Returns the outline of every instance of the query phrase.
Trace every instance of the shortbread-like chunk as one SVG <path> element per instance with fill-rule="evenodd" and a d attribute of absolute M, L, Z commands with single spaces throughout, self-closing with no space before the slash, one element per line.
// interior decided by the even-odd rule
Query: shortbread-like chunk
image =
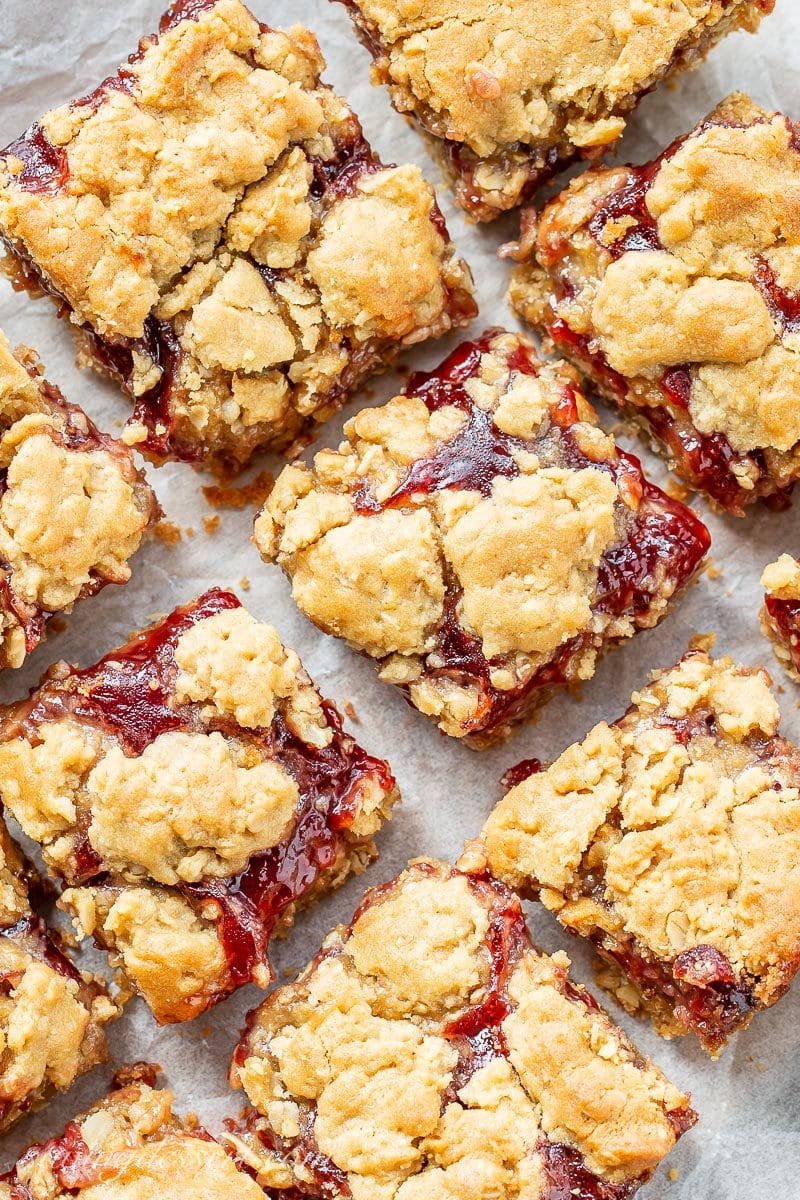
<path fill-rule="evenodd" d="M 367 755 L 344 731 L 334 705 L 320 697 L 294 652 L 283 647 L 273 627 L 254 621 L 232 593 L 214 589 L 84 670 L 58 663 L 26 701 L 5 708 L 0 721 L 0 789 L 3 801 L 28 835 L 39 842 L 48 868 L 68 885 L 60 904 L 73 915 L 78 930 L 105 946 L 162 1023 L 189 1019 L 251 980 L 265 986 L 271 980 L 267 954 L 270 937 L 290 926 L 295 910 L 365 866 L 377 854 L 373 839 L 398 796 L 388 765 Z"/>
<path fill-rule="evenodd" d="M 284 1168 L 296 1195 L 425 1200 L 435 1197 L 521 1197 L 538 1200 L 571 1195 L 620 1200 L 631 1196 L 696 1119 L 688 1101 L 614 1026 L 588 993 L 570 981 L 566 955 L 541 955 L 532 945 L 517 898 L 490 877 L 464 875 L 441 863 L 419 860 L 394 881 L 368 892 L 350 926 L 337 928 L 295 983 L 278 988 L 255 1012 L 236 1054 L 230 1081 L 244 1088 L 253 1107 L 230 1140 L 242 1158 L 256 1170 Z"/>
<path fill-rule="evenodd" d="M 297 464 L 284 469 L 256 525 L 256 541 L 265 559 L 279 564 L 291 579 L 295 602 L 313 622 L 379 662 L 383 680 L 400 686 L 418 710 L 433 718 L 443 732 L 480 746 L 505 735 L 534 709 L 551 686 L 591 678 L 600 650 L 660 621 L 674 593 L 690 581 L 709 546 L 709 533 L 688 507 L 666 496 L 644 477 L 638 460 L 622 452 L 599 427 L 572 371 L 562 363 L 540 363 L 529 340 L 496 329 L 456 350 L 436 371 L 413 377 L 406 391 L 381 408 L 363 410 L 347 424 L 340 448 L 317 453 L 313 469 Z"/>
<path fill-rule="evenodd" d="M 692 487 L 706 494 L 717 507 L 737 515 L 758 498 L 786 501 L 800 473 L 800 223 L 796 199 L 800 183 L 800 128 L 780 113 L 767 112 L 741 94 L 731 96 L 693 130 L 649 164 L 591 170 L 578 178 L 537 217 L 525 217 L 510 299 L 520 315 L 549 334 L 558 349 L 577 366 L 606 398 L 626 409 L 648 439 L 661 447 L 674 470 Z"/>
<path fill-rule="evenodd" d="M 385 166 L 374 156 L 346 102 L 320 81 L 323 60 L 313 35 L 298 25 L 284 33 L 259 23 L 239 0 L 176 0 L 162 20 L 158 34 L 144 39 L 135 55 L 89 95 L 48 113 L 0 154 L 0 231 L 10 252 L 7 267 L 12 279 L 34 291 L 42 284 L 76 325 L 84 358 L 119 380 L 134 406 L 124 437 L 155 459 L 213 457 L 243 463 L 259 447 L 286 448 L 310 422 L 330 417 L 358 381 L 387 364 L 404 346 L 446 333 L 475 315 L 469 271 L 456 256 L 432 189 L 415 165 Z"/>
<path fill-rule="evenodd" d="M 67 1125 L 63 1134 L 26 1150 L 9 1173 L 0 1178 L 0 1200 L 65 1200 L 76 1197 L 86 1200 L 155 1200 L 166 1196 L 171 1200 L 264 1200 L 264 1190 L 194 1118 L 182 1119 L 172 1112 L 173 1093 L 155 1088 L 158 1068 L 140 1065 L 120 1071 L 108 1096 Z"/>
<path fill-rule="evenodd" d="M 406 0 L 343 0 L 374 60 L 373 81 L 387 83 L 396 109 L 413 117 L 432 138 L 455 182 L 457 202 L 474 218 L 489 221 L 528 198 L 560 168 L 577 159 L 591 159 L 612 147 L 623 133 L 630 110 L 664 77 L 701 59 L 714 44 L 734 28 L 756 29 L 762 15 L 772 11 L 775 0 L 592 0 L 492 0 L 440 0 L 410 3 Z"/>
<path fill-rule="evenodd" d="M 488 868 L 522 894 L 537 895 L 569 931 L 590 938 L 602 957 L 599 979 L 629 1011 L 647 1014 L 664 1037 L 694 1032 L 713 1055 L 730 1036 L 783 996 L 800 964 L 800 751 L 778 734 L 779 712 L 766 672 L 737 666 L 729 659 L 713 660 L 703 652 L 690 652 L 675 668 L 654 674 L 652 683 L 633 696 L 630 711 L 613 725 L 602 723 L 548 767 L 510 773 L 515 784 L 490 816 L 479 841 L 468 848 L 464 861 L 474 869 Z"/>
<path fill-rule="evenodd" d="M 5 335 L 0 334 L 0 667 L 18 667 L 44 637 L 49 616 L 70 611 L 78 599 L 96 594 L 108 583 L 126 584 L 131 574 L 129 562 L 159 511 L 153 494 L 126 445 L 100 432 L 78 406 L 66 402 L 58 389 L 44 379 L 35 351 L 23 346 L 12 353 Z"/>

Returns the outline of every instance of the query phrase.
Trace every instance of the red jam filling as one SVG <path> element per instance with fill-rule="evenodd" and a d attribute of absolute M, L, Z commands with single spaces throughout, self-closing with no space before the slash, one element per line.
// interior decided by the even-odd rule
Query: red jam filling
<path fill-rule="evenodd" d="M 584 1159 L 580 1152 L 563 1143 L 551 1142 L 544 1139 L 535 1147 L 542 1160 L 547 1186 L 540 1200 L 629 1200 L 639 1188 L 642 1179 L 616 1183 L 606 1181 L 592 1173 L 587 1167 Z"/>
<path fill-rule="evenodd" d="M 773 628 L 790 653 L 795 666 L 800 672 L 800 601 L 780 599 L 776 597 L 768 595 L 765 600 L 766 609 Z"/>
<path fill-rule="evenodd" d="M 52 1171 L 60 1188 L 74 1193 L 110 1178 L 118 1172 L 118 1167 L 107 1164 L 103 1167 L 93 1157 L 82 1135 L 80 1127 L 73 1121 L 66 1126 L 63 1134 L 42 1144 L 32 1146 L 21 1158 L 13 1170 L 0 1177 L 0 1182 L 10 1184 L 12 1200 L 32 1200 L 31 1192 L 18 1180 L 19 1169 L 42 1156 L 49 1157 Z"/>
<path fill-rule="evenodd" d="M 342 729 L 340 716 L 330 703 L 322 702 L 326 718 L 334 736 L 329 746 L 315 749 L 294 736 L 278 713 L 267 730 L 243 730 L 221 719 L 203 723 L 197 705 L 174 703 L 175 647 L 182 634 L 194 624 L 217 613 L 241 606 L 236 595 L 214 588 L 192 604 L 175 610 L 169 617 L 89 668 L 72 671 L 67 678 L 46 684 L 32 695 L 20 724 L 26 735 L 35 739 L 39 724 L 68 715 L 96 726 L 117 738 L 127 754 L 138 755 L 161 734 L 181 729 L 217 730 L 238 738 L 252 739 L 256 747 L 266 750 L 298 782 L 299 796 L 296 825 L 288 841 L 252 858 L 241 875 L 223 880 L 210 879 L 180 888 L 185 896 L 205 913 L 210 901 L 218 910 L 218 929 L 227 956 L 231 989 L 251 980 L 254 967 L 265 961 L 271 932 L 283 912 L 312 888 L 322 872 L 335 865 L 344 833 L 352 822 L 359 791 L 368 778 L 388 791 L 394 784 L 386 763 L 367 755 Z M 76 882 L 103 878 L 104 866 L 85 837 L 78 839 L 75 855 Z"/>
<path fill-rule="evenodd" d="M 767 261 L 759 256 L 756 261 L 756 269 L 752 280 L 764 299 L 774 320 L 780 324 L 784 334 L 793 334 L 800 331 L 800 293 L 783 288 L 778 284 L 776 274 Z"/>
<path fill-rule="evenodd" d="M 27 192 L 53 194 L 61 190 L 67 181 L 69 170 L 66 152 L 61 148 L 54 146 L 43 128 L 38 123 L 33 125 L 15 141 L 6 147 L 2 152 L 3 157 L 12 156 L 18 159 L 22 164 L 22 170 L 12 176 L 16 185 Z"/>
<path fill-rule="evenodd" d="M 570 429 L 579 419 L 574 390 L 566 384 L 559 402 L 551 407 L 548 444 L 551 455 L 555 444 L 560 460 L 577 469 L 591 466 L 609 472 L 623 492 L 639 501 L 625 540 L 612 547 L 601 559 L 593 609 L 617 617 L 626 615 L 644 624 L 653 603 L 664 591 L 664 577 L 674 591 L 687 584 L 710 547 L 709 532 L 688 507 L 672 499 L 645 478 L 638 459 L 619 450 L 611 460 L 593 463 L 579 450 Z M 414 497 L 447 488 L 465 488 L 489 495 L 496 477 L 514 478 L 519 472 L 513 453 L 541 448 L 535 439 L 529 442 L 504 434 L 470 398 L 463 384 L 478 373 L 482 355 L 488 351 L 498 331 L 489 331 L 479 340 L 462 344 L 436 371 L 412 376 L 405 394 L 420 397 L 431 412 L 452 405 L 467 414 L 467 421 L 457 435 L 429 457 L 415 462 L 392 495 L 381 503 L 372 496 L 364 478 L 355 482 L 353 496 L 357 511 L 366 515 L 413 502 Z M 562 646 L 553 659 L 519 687 L 501 693 L 490 684 L 493 663 L 484 657 L 480 639 L 464 631 L 458 617 L 459 591 L 450 589 L 431 658 L 443 666 L 428 665 L 428 673 L 478 684 L 479 699 L 470 732 L 492 728 L 520 713 L 535 690 L 566 682 L 570 663 L 592 641 L 592 635 L 580 636 Z M 508 358 L 509 369 L 533 376 L 539 368 L 535 356 L 522 344 Z"/>
<path fill-rule="evenodd" d="M 34 914 L 29 914 L 18 921 L 15 925 L 0 931 L 0 936 L 19 943 L 20 947 L 59 974 L 79 984 L 83 984 L 83 978 L 75 966 L 59 949 L 44 921 Z"/>

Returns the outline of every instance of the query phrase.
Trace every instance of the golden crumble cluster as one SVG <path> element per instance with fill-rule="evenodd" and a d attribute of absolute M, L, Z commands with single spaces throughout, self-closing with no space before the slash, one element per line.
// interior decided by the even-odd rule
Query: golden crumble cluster
<path fill-rule="evenodd" d="M 721 508 L 739 515 L 757 498 L 786 496 L 800 474 L 800 412 L 796 400 L 800 377 L 800 336 L 798 329 L 800 282 L 800 226 L 795 199 L 800 181 L 800 132 L 785 116 L 760 109 L 745 95 L 730 96 L 691 132 L 649 165 L 591 170 L 581 176 L 524 227 L 510 299 L 522 317 L 548 331 L 559 350 L 583 370 L 607 398 L 626 407 L 646 435 L 660 444 L 676 472 Z"/>
<path fill-rule="evenodd" d="M 275 929 L 288 927 L 295 908 L 364 867 L 376 853 L 373 839 L 398 795 L 387 764 L 367 756 L 343 730 L 337 711 L 320 697 L 293 651 L 284 649 L 272 627 L 255 622 L 231 593 L 213 590 L 84 671 L 60 663 L 25 702 L 6 708 L 0 726 L 0 775 L 3 801 L 28 835 L 40 843 L 47 866 L 69 885 L 61 900 L 81 932 L 105 946 L 161 1022 L 189 1019 L 251 979 L 264 986 L 271 980 L 266 948 Z"/>
<path fill-rule="evenodd" d="M 34 289 L 36 279 L 67 304 L 89 359 L 121 380 L 135 407 L 124 437 L 157 459 L 207 455 L 244 462 L 258 446 L 287 446 L 309 421 L 326 419 L 358 380 L 386 363 L 402 346 L 444 333 L 475 315 L 468 269 L 457 259 L 431 189 L 415 166 L 383 167 L 372 154 L 353 113 L 319 78 L 324 64 L 314 37 L 299 25 L 285 34 L 258 23 L 239 0 L 178 0 L 125 66 L 87 97 L 51 111 L 0 155 L 0 227 L 10 251 L 9 272 Z"/>
<path fill-rule="evenodd" d="M 51 933 L 31 907 L 29 891 L 39 881 L 0 820 L 0 1048 L 0 1131 L 5 1131 L 30 1110 L 41 1106 L 54 1092 L 67 1090 L 80 1075 L 108 1059 L 104 1026 L 119 1013 L 99 978 L 80 973 L 62 951 L 57 935 Z"/>
<path fill-rule="evenodd" d="M 35 351 L 23 346 L 13 354 L 4 335 L 0 331 L 0 578 L 0 667 L 19 667 L 44 636 L 48 616 L 58 612 L 69 612 L 77 599 L 94 594 L 108 583 L 125 584 L 132 574 L 128 562 L 158 514 L 158 505 L 141 472 L 136 469 L 131 452 L 118 441 L 99 432 L 80 408 L 66 403 L 58 390 L 43 379 Z"/>
<path fill-rule="evenodd" d="M 65 1200 L 73 1196 L 89 1200 L 151 1200 L 168 1195 L 171 1200 L 195 1200 L 199 1195 L 217 1200 L 264 1200 L 264 1192 L 246 1173 L 238 1168 L 228 1152 L 191 1118 L 182 1119 L 172 1112 L 172 1092 L 154 1088 L 157 1070 L 141 1064 L 119 1074 L 110 1095 L 68 1124 L 62 1136 L 26 1150 L 10 1173 L 0 1180 L 0 1200 Z"/>
<path fill-rule="evenodd" d="M 295 983 L 277 989 L 253 1015 L 233 1063 L 231 1083 L 244 1088 L 253 1106 L 231 1141 L 264 1184 L 318 1196 L 324 1179 L 332 1196 L 409 1200 L 436 1197 L 470 1200 L 489 1195 L 540 1200 L 557 1184 L 568 1194 L 631 1196 L 695 1119 L 687 1099 L 639 1054 L 584 990 L 569 983 L 567 956 L 546 957 L 533 949 L 518 901 L 501 885 L 484 876 L 469 877 L 441 863 L 420 859 L 397 879 L 368 893 L 350 926 L 336 929 Z"/>
<path fill-rule="evenodd" d="M 644 478 L 637 460 L 623 454 L 599 427 L 571 372 L 564 364 L 539 362 L 528 340 L 496 330 L 454 352 L 435 372 L 412 381 L 407 391 L 380 408 L 363 410 L 347 424 L 340 449 L 318 452 L 312 469 L 302 464 L 285 467 L 255 525 L 256 542 L 266 560 L 277 562 L 291 579 L 294 599 L 311 621 L 379 661 L 381 679 L 402 687 L 415 707 L 435 719 L 443 732 L 481 744 L 503 735 L 533 708 L 549 685 L 590 678 L 603 645 L 627 637 L 661 619 L 674 592 L 688 582 L 708 547 L 708 533 L 688 508 L 668 498 Z M 614 562 L 637 558 L 628 578 Z"/>
<path fill-rule="evenodd" d="M 771 12 L 775 0 L 645 0 L 594 0 L 505 0 L 487 5 L 476 0 L 458 3 L 454 0 L 343 0 L 374 59 L 373 80 L 387 83 L 398 111 L 411 114 L 435 140 L 446 165 L 455 178 L 457 201 L 477 220 L 490 220 L 525 200 L 562 165 L 577 158 L 592 158 L 613 146 L 625 129 L 627 116 L 641 97 L 666 75 L 703 57 L 710 47 L 734 28 L 756 29 L 763 14 Z"/>
<path fill-rule="evenodd" d="M 675 668 L 655 674 L 651 684 L 633 696 L 629 713 L 612 725 L 601 723 L 548 767 L 516 783 L 493 812 L 478 842 L 469 847 L 464 861 L 476 869 L 487 868 L 523 894 L 536 894 L 568 930 L 591 939 L 603 959 L 598 978 L 629 1011 L 647 1014 L 664 1037 L 694 1032 L 713 1055 L 734 1032 L 783 996 L 800 963 L 800 751 L 777 733 L 780 716 L 766 672 L 737 666 L 729 659 L 712 660 L 705 652 L 690 652 Z"/>

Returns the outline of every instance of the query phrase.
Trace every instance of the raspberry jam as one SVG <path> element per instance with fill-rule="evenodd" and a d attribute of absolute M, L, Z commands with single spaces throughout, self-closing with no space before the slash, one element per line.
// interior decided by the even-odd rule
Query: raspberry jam
<path fill-rule="evenodd" d="M 684 586 L 693 576 L 710 546 L 709 532 L 688 507 L 672 499 L 645 478 L 638 459 L 617 450 L 609 460 L 591 461 L 581 452 L 572 431 L 580 419 L 575 391 L 567 381 L 535 438 L 529 441 L 505 435 L 474 402 L 463 385 L 479 373 L 482 356 L 490 350 L 499 330 L 490 330 L 480 339 L 462 344 L 436 371 L 412 376 L 405 393 L 422 399 L 431 412 L 450 405 L 464 413 L 467 419 L 454 438 L 438 447 L 434 454 L 413 464 L 392 495 L 380 503 L 371 494 L 365 479 L 356 480 L 352 492 L 357 512 L 366 515 L 415 502 L 415 498 L 448 488 L 470 489 L 488 497 L 497 478 L 512 478 L 520 473 L 514 455 L 526 450 L 537 454 L 546 465 L 565 465 L 575 469 L 595 467 L 611 474 L 621 491 L 637 507 L 626 512 L 626 534 L 601 559 L 592 610 L 616 618 L 629 616 L 637 625 L 647 626 L 655 602 Z M 429 677 L 446 677 L 477 688 L 476 710 L 468 732 L 488 731 L 521 714 L 537 691 L 569 681 L 571 667 L 588 649 L 601 647 L 602 636 L 588 632 L 563 645 L 548 662 L 516 688 L 501 692 L 491 684 L 491 671 L 502 662 L 484 658 L 481 640 L 464 629 L 459 618 L 460 590 L 451 584 L 445 599 L 444 611 L 426 667 Z M 508 369 L 535 377 L 540 366 L 533 350 L 521 344 L 507 355 Z"/>
<path fill-rule="evenodd" d="M 765 605 L 771 626 L 790 654 L 796 670 L 800 671 L 800 601 L 783 599 L 768 595 L 765 599 Z"/>
<path fill-rule="evenodd" d="M 22 169 L 12 175 L 15 184 L 26 191 L 35 193 L 54 194 L 63 188 L 69 175 L 68 159 L 65 150 L 54 145 L 40 124 L 34 124 L 15 141 L 3 149 L 2 157 L 14 157 L 22 163 Z"/>
<path fill-rule="evenodd" d="M 366 754 L 344 731 L 335 707 L 323 700 L 323 709 L 334 738 L 323 749 L 309 746 L 291 733 L 279 712 L 268 729 L 246 731 L 221 718 L 203 722 L 198 704 L 179 704 L 174 700 L 175 647 L 182 634 L 199 621 L 241 605 L 236 595 L 214 588 L 193 603 L 183 607 L 91 667 L 71 670 L 65 677 L 46 682 L 17 712 L 15 730 L 34 740 L 41 723 L 66 717 L 90 724 L 115 738 L 128 755 L 138 755 L 161 734 L 179 730 L 205 732 L 217 730 L 229 737 L 251 742 L 256 750 L 273 758 L 297 781 L 299 796 L 296 823 L 288 841 L 253 857 L 240 875 L 226 879 L 210 879 L 181 887 L 182 894 L 199 910 L 216 909 L 219 934 L 227 957 L 231 990 L 250 980 L 256 966 L 266 962 L 269 939 L 279 918 L 317 883 L 321 874 L 336 864 L 357 807 L 360 791 L 372 782 L 387 792 L 395 786 L 387 764 Z M 103 881 L 106 869 L 84 835 L 77 837 L 71 882 Z"/>

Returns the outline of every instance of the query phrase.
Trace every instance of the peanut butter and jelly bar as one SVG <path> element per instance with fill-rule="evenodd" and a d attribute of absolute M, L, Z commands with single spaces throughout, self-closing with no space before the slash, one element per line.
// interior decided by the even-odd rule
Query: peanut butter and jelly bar
<path fill-rule="evenodd" d="M 762 629 L 773 645 L 775 655 L 790 677 L 800 683 L 800 561 L 784 553 L 777 561 L 766 567 L 762 575 L 761 582 L 765 589 L 765 598 L 760 616 Z"/>
<path fill-rule="evenodd" d="M 766 673 L 693 651 L 634 696 L 628 713 L 612 725 L 601 723 L 545 770 L 533 763 L 512 775 L 516 783 L 491 815 L 478 842 L 469 848 L 461 865 L 490 870 L 524 895 L 537 895 L 569 931 L 591 939 L 601 956 L 599 980 L 629 1012 L 646 1015 L 665 1038 L 692 1032 L 715 1055 L 734 1032 L 747 1026 L 756 1012 L 775 1004 L 788 988 L 800 964 L 800 750 L 777 734 L 780 716 Z"/>
<path fill-rule="evenodd" d="M 365 866 L 376 854 L 373 838 L 398 795 L 387 764 L 369 756 L 343 731 L 338 711 L 317 692 L 293 651 L 283 648 L 273 627 L 254 621 L 232 593 L 214 589 L 85 669 L 57 663 L 29 698 L 0 712 L 0 787 L 4 803 L 28 835 L 40 842 L 47 867 L 68 885 L 59 904 L 73 915 L 78 930 L 107 949 L 162 1024 L 192 1018 L 247 982 L 269 983 L 268 945 L 272 935 L 288 928 L 295 910 Z"/>
<path fill-rule="evenodd" d="M 538 215 L 525 218 L 510 299 L 521 316 L 549 334 L 556 347 L 582 371 L 605 398 L 624 409 L 691 487 L 705 494 L 718 508 L 740 516 L 759 497 L 784 506 L 800 472 L 800 226 L 796 200 L 800 186 L 800 128 L 783 115 L 758 108 L 746 95 L 732 95 L 694 129 L 650 164 L 591 170 L 580 177 Z"/>
<path fill-rule="evenodd" d="M 488 5 L 479 0 L 343 0 L 374 60 L 373 80 L 388 84 L 396 109 L 413 117 L 432 138 L 455 182 L 457 202 L 477 220 L 490 220 L 532 196 L 540 185 L 572 160 L 592 158 L 612 147 L 624 131 L 628 115 L 642 96 L 664 77 L 703 58 L 711 46 L 734 28 L 756 29 L 763 14 L 773 11 L 774 0 L 693 0 L 678 5 L 671 0 L 592 0 L 504 0 Z"/>
<path fill-rule="evenodd" d="M 74 1197 L 100 1200 L 264 1200 L 264 1191 L 194 1118 L 180 1119 L 172 1110 L 172 1092 L 154 1087 L 158 1069 L 141 1065 L 119 1073 L 118 1082 L 106 1098 L 65 1126 L 63 1134 L 28 1149 L 5 1176 L 0 1176 L 0 1200 L 67 1200 Z"/>
<path fill-rule="evenodd" d="M 109 1058 L 103 1026 L 119 1012 L 100 979 L 78 971 L 63 950 L 60 939 L 31 908 L 31 895 L 41 883 L 11 838 L 0 817 L 0 1133 L 6 1130 L 26 1113 L 44 1104 L 54 1092 L 67 1090 L 78 1077 Z"/>
<path fill-rule="evenodd" d="M 696 1119 L 687 1098 L 639 1053 L 584 989 L 570 982 L 566 955 L 544 956 L 533 947 L 517 898 L 492 878 L 466 876 L 441 863 L 419 860 L 395 880 L 368 892 L 351 925 L 336 929 L 295 983 L 278 988 L 253 1014 L 233 1062 L 231 1083 L 244 1088 L 253 1107 L 232 1139 L 245 1162 L 284 1166 L 291 1196 L 426 1198 L 439 1197 L 524 1197 L 528 1200 L 558 1200 L 575 1195 L 591 1200 L 628 1200 Z"/>
<path fill-rule="evenodd" d="M 346 425 L 342 446 L 316 454 L 313 469 L 297 464 L 284 469 L 256 525 L 256 542 L 267 560 L 277 562 L 291 578 L 295 602 L 314 623 L 379 661 L 381 678 L 402 688 L 413 705 L 436 721 L 443 732 L 481 746 L 506 735 L 530 713 L 552 686 L 591 678 L 600 650 L 660 621 L 673 595 L 692 578 L 709 546 L 708 531 L 687 506 L 668 497 L 644 477 L 639 463 L 600 429 L 571 369 L 560 363 L 540 363 L 528 339 L 494 329 L 478 340 L 462 344 L 436 371 L 413 377 L 405 392 L 382 407 L 363 410 Z"/>
<path fill-rule="evenodd" d="M 128 563 L 159 511 L 154 495 L 134 463 L 130 449 L 99 431 L 80 408 L 65 401 L 59 390 L 43 378 L 35 351 L 21 346 L 14 354 L 0 331 L 0 667 L 18 667 L 44 637 L 49 616 L 71 611 L 75 600 L 96 594 L 108 583 L 126 583 L 131 573 Z"/>
<path fill-rule="evenodd" d="M 387 363 L 403 346 L 442 334 L 475 315 L 469 271 L 456 256 L 432 189 L 414 165 L 384 166 L 373 154 L 347 104 L 319 79 L 324 62 L 313 35 L 298 25 L 285 33 L 260 24 L 239 0 L 178 0 L 129 61 L 86 96 L 46 114 L 0 154 L 0 228 L 9 252 L 8 269 L 16 285 L 51 293 L 76 326 L 85 359 L 120 381 L 134 408 L 124 437 L 154 458 L 247 460 L 257 447 L 286 448 L 310 422 L 330 417 L 356 382 Z"/>

